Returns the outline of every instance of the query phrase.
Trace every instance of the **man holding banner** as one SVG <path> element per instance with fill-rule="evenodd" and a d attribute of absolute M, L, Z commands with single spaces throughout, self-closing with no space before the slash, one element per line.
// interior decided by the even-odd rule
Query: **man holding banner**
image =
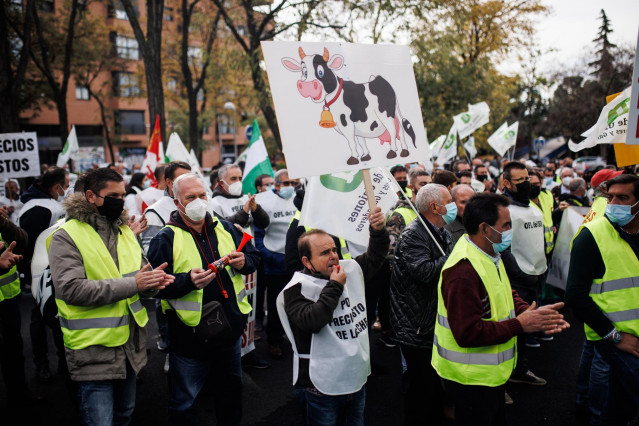
<path fill-rule="evenodd" d="M 332 237 L 324 231 L 316 229 L 303 233 L 298 242 L 298 250 L 305 270 L 296 273 L 277 298 L 277 310 L 283 326 L 294 348 L 294 384 L 297 397 L 306 403 L 307 425 L 363 425 L 365 398 L 365 384 L 370 373 L 370 354 L 365 294 L 365 283 L 374 277 L 382 264 L 388 249 L 389 239 L 384 227 L 385 217 L 378 206 L 370 216 L 370 243 L 366 252 L 353 260 L 338 260 L 338 250 Z"/>
<path fill-rule="evenodd" d="M 609 201 L 605 211 L 605 218 L 588 222 L 574 240 L 571 255 L 566 294 L 566 301 L 577 317 L 585 323 L 586 338 L 594 342 L 596 350 L 610 366 L 610 373 L 608 399 L 600 420 L 600 425 L 625 425 L 634 418 L 639 408 L 639 316 L 636 311 L 639 298 L 639 287 L 636 283 L 639 278 L 639 177 L 631 175 L 620 175 L 606 182 Z"/>

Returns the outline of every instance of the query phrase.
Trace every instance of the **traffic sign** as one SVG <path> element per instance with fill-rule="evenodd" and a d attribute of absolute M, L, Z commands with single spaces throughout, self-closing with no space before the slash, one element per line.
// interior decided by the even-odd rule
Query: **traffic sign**
<path fill-rule="evenodd" d="M 253 125 L 248 125 L 245 130 L 245 134 L 247 141 L 251 141 Z"/>
<path fill-rule="evenodd" d="M 541 137 L 537 137 L 539 138 L 534 139 L 533 144 L 534 150 L 538 151 L 542 149 L 544 146 L 546 141 L 545 138 Z"/>

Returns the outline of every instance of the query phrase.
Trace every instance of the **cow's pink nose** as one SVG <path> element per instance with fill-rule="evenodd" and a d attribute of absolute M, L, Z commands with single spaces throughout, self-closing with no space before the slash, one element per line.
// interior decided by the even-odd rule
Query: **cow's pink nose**
<path fill-rule="evenodd" d="M 318 88 L 318 84 L 317 80 L 314 80 L 313 82 L 313 86 L 316 91 Z"/>
<path fill-rule="evenodd" d="M 302 89 L 302 82 L 300 81 L 297 82 L 297 87 L 300 92 Z"/>

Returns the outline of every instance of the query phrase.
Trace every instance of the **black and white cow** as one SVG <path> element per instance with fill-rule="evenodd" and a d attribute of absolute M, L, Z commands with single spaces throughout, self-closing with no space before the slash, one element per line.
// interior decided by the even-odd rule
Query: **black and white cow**
<path fill-rule="evenodd" d="M 349 165 L 357 164 L 361 161 L 369 161 L 371 157 L 365 139 L 372 138 L 379 139 L 381 144 L 388 143 L 390 148 L 386 156 L 388 159 L 397 157 L 397 140 L 401 146 L 400 157 L 405 157 L 409 155 L 406 139 L 407 134 L 412 140 L 413 146 L 416 147 L 415 132 L 410 122 L 401 115 L 397 98 L 394 90 L 387 80 L 380 76 L 371 76 L 370 81 L 366 83 L 356 83 L 339 78 L 334 72 L 342 68 L 344 64 L 344 58 L 340 55 L 329 56 L 329 51 L 325 47 L 323 54 L 306 55 L 300 46 L 299 51 L 301 62 L 289 57 L 282 58 L 282 65 L 291 72 L 300 72 L 301 76 L 297 83 L 297 88 L 300 94 L 316 103 L 324 103 L 324 109 L 329 109 L 336 123 L 335 130 L 347 139 L 351 154 L 347 161 Z"/>

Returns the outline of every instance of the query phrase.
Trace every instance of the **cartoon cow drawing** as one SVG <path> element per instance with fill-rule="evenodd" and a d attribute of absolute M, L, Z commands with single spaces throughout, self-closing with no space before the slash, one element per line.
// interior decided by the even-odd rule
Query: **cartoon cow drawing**
<path fill-rule="evenodd" d="M 309 98 L 316 103 L 324 103 L 322 118 L 328 115 L 329 119 L 320 123 L 324 127 L 332 127 L 347 140 L 351 155 L 346 162 L 349 165 L 357 164 L 361 161 L 369 161 L 371 157 L 365 139 L 379 139 L 381 144 L 388 143 L 390 148 L 386 156 L 389 159 L 397 157 L 398 141 L 401 148 L 398 156 L 403 157 L 409 156 L 409 148 L 406 142 L 407 134 L 412 140 L 413 146 L 416 147 L 415 132 L 410 122 L 401 115 L 396 93 L 388 81 L 381 76 L 371 76 L 368 83 L 357 83 L 340 78 L 335 72 L 344 66 L 344 58 L 337 54 L 330 57 L 328 49 L 324 48 L 323 55 L 315 54 L 307 55 L 300 46 L 299 51 L 301 62 L 289 57 L 282 58 L 282 65 L 291 72 L 300 72 L 300 78 L 297 82 L 297 89 L 304 98 Z M 335 123 L 331 120 L 335 116 Z"/>

